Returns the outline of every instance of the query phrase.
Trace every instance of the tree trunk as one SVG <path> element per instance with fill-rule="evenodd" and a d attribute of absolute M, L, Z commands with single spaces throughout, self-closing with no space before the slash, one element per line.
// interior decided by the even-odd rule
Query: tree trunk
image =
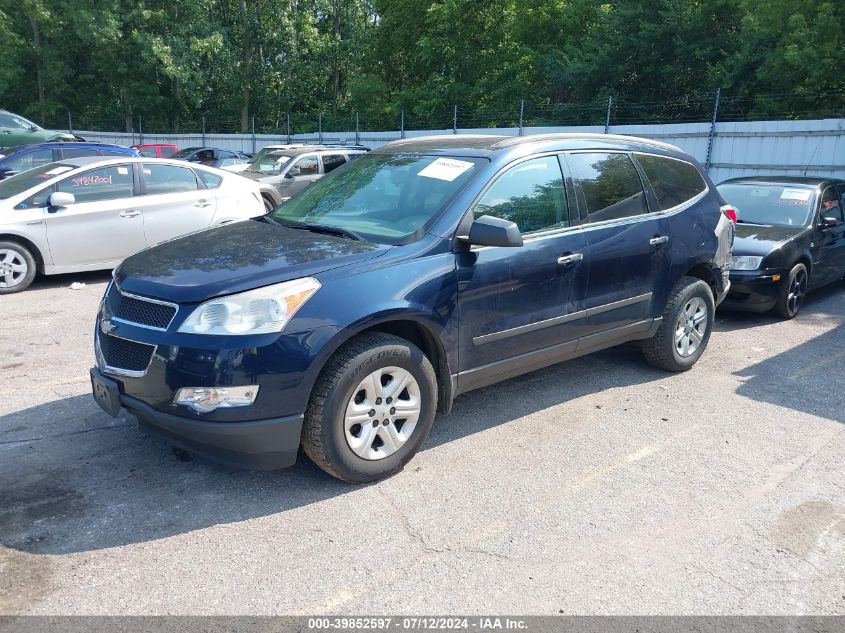
<path fill-rule="evenodd" d="M 42 43 L 40 29 L 39 25 L 34 14 L 29 14 L 28 16 L 32 31 L 33 43 L 35 50 L 35 59 L 36 81 L 38 97 L 40 121 L 42 125 L 46 125 L 46 114 L 44 88 L 42 65 Z"/>
<path fill-rule="evenodd" d="M 120 97 L 123 113 L 125 128 L 125 132 L 130 133 L 133 131 L 133 115 L 132 108 L 125 89 L 121 87 L 120 92 Z"/>
<path fill-rule="evenodd" d="M 244 80 L 242 96 L 242 103 L 240 119 L 240 131 L 245 134 L 249 129 L 249 115 L 251 103 L 252 87 L 252 74 L 253 41 L 246 0 L 239 0 L 240 15 L 243 29 L 243 58 Z"/>

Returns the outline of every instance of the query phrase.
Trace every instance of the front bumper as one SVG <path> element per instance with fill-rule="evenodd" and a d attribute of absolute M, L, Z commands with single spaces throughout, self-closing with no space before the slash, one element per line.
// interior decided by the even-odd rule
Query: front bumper
<path fill-rule="evenodd" d="M 787 275 L 787 271 L 779 269 L 765 269 L 750 271 L 731 271 L 730 276 L 731 288 L 721 306 L 730 309 L 757 312 L 765 312 L 774 308 L 781 290 L 781 286 Z"/>
<path fill-rule="evenodd" d="M 270 470 L 292 466 L 296 462 L 303 420 L 302 415 L 248 421 L 222 422 L 164 413 L 122 391 L 121 384 L 105 375 L 96 368 L 90 368 L 94 398 L 108 414 L 116 415 L 122 407 L 136 416 L 141 426 L 167 438 L 172 443 L 217 461 L 236 466 L 264 470 Z"/>

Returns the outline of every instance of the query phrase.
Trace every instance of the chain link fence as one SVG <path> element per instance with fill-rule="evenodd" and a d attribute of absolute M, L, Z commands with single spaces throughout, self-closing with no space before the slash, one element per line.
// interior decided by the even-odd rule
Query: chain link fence
<path fill-rule="evenodd" d="M 45 128 L 143 134 L 214 134 L 247 133 L 285 136 L 353 131 L 359 133 L 393 130 L 399 131 L 570 126 L 604 126 L 657 123 L 676 123 L 845 118 L 845 90 L 802 95 L 768 94 L 749 96 L 728 95 L 720 92 L 706 92 L 677 99 L 647 102 L 632 102 L 610 96 L 587 103 L 533 103 L 522 99 L 508 108 L 469 107 L 457 105 L 422 114 L 413 108 L 389 107 L 385 111 L 361 113 L 353 110 L 337 112 L 288 112 L 278 109 L 274 112 L 247 116 L 247 129 L 243 129 L 240 113 L 196 113 L 190 116 L 172 117 L 160 112 L 136 112 L 130 116 L 74 113 L 37 120 Z"/>

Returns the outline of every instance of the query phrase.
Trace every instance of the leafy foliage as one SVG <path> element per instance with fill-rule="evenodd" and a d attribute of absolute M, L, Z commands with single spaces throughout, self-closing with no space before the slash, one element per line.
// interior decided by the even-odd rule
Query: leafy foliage
<path fill-rule="evenodd" d="M 607 96 L 613 94 L 620 120 L 672 119 L 706 116 L 712 106 L 712 91 L 719 85 L 734 99 L 726 102 L 730 116 L 792 116 L 809 111 L 841 114 L 845 100 L 845 3 L 828 0 L 617 0 L 600 3 L 589 0 L 86 0 L 0 0 L 0 105 L 53 126 L 63 126 L 70 111 L 77 127 L 131 128 L 143 114 L 145 129 L 192 130 L 247 131 L 254 117 L 259 130 L 284 130 L 291 112 L 293 131 L 313 126 L 313 113 L 324 112 L 326 126 L 350 127 L 358 111 L 364 127 L 396 127 L 402 111 L 408 127 L 451 127 L 452 107 L 473 114 L 472 125 L 513 125 L 521 98 L 530 104 L 535 123 L 568 120 L 599 123 Z"/>

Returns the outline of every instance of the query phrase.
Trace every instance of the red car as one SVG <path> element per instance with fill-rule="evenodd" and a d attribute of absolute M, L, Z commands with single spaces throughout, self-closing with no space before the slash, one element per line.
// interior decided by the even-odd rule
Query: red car
<path fill-rule="evenodd" d="M 133 145 L 132 148 L 137 149 L 141 155 L 146 157 L 169 158 L 178 151 L 178 146 L 171 144 L 142 144 L 138 145 Z"/>

